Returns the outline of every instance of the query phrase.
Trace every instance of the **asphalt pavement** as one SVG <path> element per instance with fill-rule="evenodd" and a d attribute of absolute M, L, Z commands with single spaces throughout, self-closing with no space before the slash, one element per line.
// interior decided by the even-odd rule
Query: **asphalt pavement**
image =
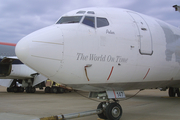
<path fill-rule="evenodd" d="M 5 87 L 0 86 L 0 120 L 31 120 L 39 118 L 63 114 L 74 113 L 92 110 L 96 109 L 99 102 L 94 101 L 86 98 L 74 92 L 65 93 L 61 94 L 45 93 L 41 90 L 39 90 L 35 93 L 7 93 Z M 134 97 L 130 99 L 120 101 L 123 110 L 123 114 L 120 120 L 176 120 L 180 119 L 180 113 L 179 115 L 180 107 L 180 98 L 169 98 L 167 92 L 168 91 L 150 90 L 144 90 Z M 79 118 L 73 120 L 97 120 L 99 119 L 97 115 L 90 116 Z M 132 96 L 138 92 L 138 90 L 134 90 L 132 91 L 125 91 L 126 97 L 128 98 Z M 88 96 L 88 92 L 79 91 L 83 96 Z"/>

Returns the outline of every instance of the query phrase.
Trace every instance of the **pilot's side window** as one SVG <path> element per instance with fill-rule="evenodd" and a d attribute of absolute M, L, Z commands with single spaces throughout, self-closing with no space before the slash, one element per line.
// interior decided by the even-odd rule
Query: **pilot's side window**
<path fill-rule="evenodd" d="M 108 20 L 105 18 L 103 18 L 97 17 L 97 28 L 102 27 L 110 25 L 109 24 Z"/>
<path fill-rule="evenodd" d="M 95 28 L 95 18 L 94 17 L 86 16 L 85 17 L 82 23 L 84 24 L 92 27 Z"/>

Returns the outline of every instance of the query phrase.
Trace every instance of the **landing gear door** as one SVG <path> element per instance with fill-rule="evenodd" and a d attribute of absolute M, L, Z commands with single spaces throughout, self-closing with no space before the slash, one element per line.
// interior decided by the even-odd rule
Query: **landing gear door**
<path fill-rule="evenodd" d="M 141 55 L 151 55 L 153 54 L 152 39 L 151 32 L 148 26 L 148 25 L 144 19 L 138 14 L 132 12 L 128 12 L 131 17 L 132 17 L 133 21 L 136 25 L 138 30 L 138 34 L 137 36 L 139 40 L 139 44 L 140 46 L 139 51 Z"/>
<path fill-rule="evenodd" d="M 125 98 L 126 97 L 124 91 L 116 91 L 112 90 L 110 91 L 106 91 L 107 94 L 109 99 L 112 98 L 116 98 L 114 99 L 119 98 Z"/>

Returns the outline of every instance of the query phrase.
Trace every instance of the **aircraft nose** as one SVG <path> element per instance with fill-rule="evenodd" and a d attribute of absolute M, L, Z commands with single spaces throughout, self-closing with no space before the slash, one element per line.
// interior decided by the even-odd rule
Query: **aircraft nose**
<path fill-rule="evenodd" d="M 17 56 L 22 62 L 36 71 L 40 73 L 43 73 L 46 77 L 50 77 L 56 74 L 60 67 L 61 61 L 62 63 L 63 53 L 63 46 L 64 48 L 63 36 L 62 32 L 59 27 L 53 26 L 49 26 L 51 27 L 44 28 L 28 35 L 19 41 L 16 46 L 15 51 Z"/>
<path fill-rule="evenodd" d="M 23 62 L 25 63 L 26 60 L 28 56 L 29 50 L 29 41 L 25 39 L 21 39 L 23 40 L 19 40 L 21 41 L 17 43 L 15 49 L 16 56 Z"/>

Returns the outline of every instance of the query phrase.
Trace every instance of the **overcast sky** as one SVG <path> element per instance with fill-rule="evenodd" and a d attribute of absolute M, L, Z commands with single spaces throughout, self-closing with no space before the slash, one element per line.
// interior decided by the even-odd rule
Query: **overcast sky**
<path fill-rule="evenodd" d="M 180 26 L 180 14 L 179 12 L 175 12 L 174 8 L 172 6 L 177 4 L 180 5 L 180 0 L 0 0 L 0 41 L 3 42 L 17 43 L 20 39 L 30 33 L 43 27 L 45 27 L 54 24 L 57 19 L 63 14 L 72 10 L 80 8 L 89 7 L 115 7 L 128 9 L 141 13 L 160 19 L 166 22 L 175 26 Z"/>

